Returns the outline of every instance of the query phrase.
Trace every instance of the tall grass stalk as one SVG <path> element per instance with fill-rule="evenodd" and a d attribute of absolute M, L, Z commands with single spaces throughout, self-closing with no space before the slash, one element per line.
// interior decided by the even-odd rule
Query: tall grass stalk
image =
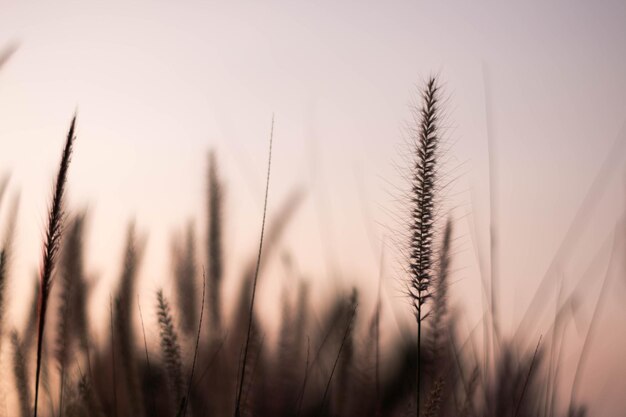
<path fill-rule="evenodd" d="M 139 302 L 139 296 L 138 299 L 138 308 L 140 319 L 141 326 L 142 330 L 143 339 L 145 354 L 147 369 L 149 374 L 152 375 L 152 369 L 150 361 L 146 336 L 143 316 L 141 306 Z M 155 397 L 152 392 L 148 392 L 151 401 L 152 415 L 156 415 Z M 152 391 L 152 387 L 150 387 L 150 391 Z"/>
<path fill-rule="evenodd" d="M 210 321 L 208 320 L 212 334 L 215 336 L 219 334 L 221 327 L 221 284 L 223 272 L 222 234 L 223 222 L 223 186 L 220 180 L 215 152 L 210 152 L 208 160 L 208 221 L 207 240 L 208 262 L 208 280 L 206 284 L 209 288 Z"/>
<path fill-rule="evenodd" d="M 163 294 L 163 290 L 157 290 L 157 312 L 159 328 L 161 350 L 166 371 L 170 387 L 173 403 L 177 407 L 174 409 L 178 410 L 178 406 L 181 402 L 183 395 L 183 383 L 182 368 L 181 349 L 178 340 L 178 336 L 174 328 L 174 323 L 168 301 Z"/>
<path fill-rule="evenodd" d="M 30 415 L 31 393 L 29 387 L 27 367 L 24 355 L 22 343 L 21 343 L 16 329 L 11 332 L 11 343 L 13 350 L 13 369 L 19 401 L 20 412 L 22 417 L 27 417 Z"/>
<path fill-rule="evenodd" d="M 269 144 L 269 149 L 267 170 L 265 194 L 260 238 L 259 243 L 259 247 L 256 266 L 252 287 L 252 291 L 249 311 L 247 331 L 244 350 L 240 381 L 236 398 L 235 417 L 241 417 L 241 403 L 246 369 L 252 328 L 254 304 L 256 293 L 256 289 L 261 261 L 266 218 L 270 176 L 274 126 L 274 117 L 272 117 Z"/>
<path fill-rule="evenodd" d="M 45 322 L 50 291 L 52 287 L 53 272 L 55 265 L 61 239 L 64 216 L 63 203 L 64 205 L 64 196 L 67 174 L 70 162 L 75 135 L 74 135 L 76 116 L 74 116 L 72 120 L 63 152 L 59 169 L 54 188 L 52 201 L 49 213 L 48 224 L 44 246 L 40 282 L 39 317 L 37 351 L 35 382 L 35 390 L 34 417 L 37 416 L 38 409 L 39 387 L 41 369 Z"/>
<path fill-rule="evenodd" d="M 422 105 L 416 116 L 417 128 L 415 142 L 415 152 L 411 183 L 411 213 L 409 255 L 409 271 L 410 275 L 409 292 L 414 307 L 417 324 L 417 388 L 416 413 L 419 417 L 421 380 L 421 348 L 422 324 L 425 318 L 424 307 L 431 295 L 429 290 L 432 278 L 432 263 L 434 224 L 434 210 L 436 171 L 436 160 L 439 141 L 437 124 L 439 116 L 438 99 L 438 87 L 436 77 L 431 77 L 427 82 L 422 95 Z"/>
<path fill-rule="evenodd" d="M 9 218 L 7 224 L 7 228 L 0 249 L 0 350 L 2 346 L 4 331 L 4 323 L 6 304 L 6 295 L 8 278 L 13 250 L 13 242 L 17 219 L 19 203 L 19 194 L 13 200 L 9 214 Z"/>
<path fill-rule="evenodd" d="M 58 268 L 60 281 L 59 286 L 59 304 L 57 312 L 56 347 L 56 354 L 60 375 L 59 407 L 63 412 L 63 406 L 65 379 L 72 351 L 72 339 L 76 334 L 79 338 L 82 346 L 86 352 L 88 343 L 87 336 L 87 324 L 85 300 L 85 285 L 82 279 L 83 272 L 82 261 L 82 235 L 84 214 L 80 214 L 71 221 L 65 237 Z"/>
<path fill-rule="evenodd" d="M 340 344 L 339 349 L 325 387 L 323 396 L 321 401 L 320 410 L 320 414 L 323 414 L 331 383 L 338 364 L 343 350 L 346 345 L 353 328 L 353 323 L 355 318 L 358 305 L 355 299 L 352 304 L 352 308 L 349 314 L 350 314 L 348 318 L 345 331 Z"/>
<path fill-rule="evenodd" d="M 443 353 L 446 348 L 447 344 L 444 339 L 446 334 L 445 328 L 448 311 L 448 278 L 451 260 L 451 252 L 452 222 L 449 217 L 444 228 L 443 238 L 439 252 L 437 273 L 433 298 L 430 342 L 431 340 L 431 354 L 436 366 Z"/>
<path fill-rule="evenodd" d="M 187 225 L 184 237 L 178 239 L 174 246 L 174 273 L 176 280 L 176 291 L 178 310 L 180 315 L 179 324 L 182 331 L 185 335 L 189 335 L 193 334 L 196 324 L 196 305 L 197 301 L 196 292 L 196 276 L 195 243 L 194 225 L 191 220 Z"/>
<path fill-rule="evenodd" d="M 137 239 L 134 222 L 128 227 L 122 272 L 114 304 L 115 344 L 111 349 L 118 349 L 119 355 L 119 363 L 124 379 L 126 399 L 130 402 L 131 411 L 133 415 L 139 417 L 144 415 L 144 410 L 141 391 L 139 385 L 133 340 L 135 335 L 133 321 L 132 296 L 135 292 L 137 281 L 138 271 L 143 250 L 143 239 Z"/>
<path fill-rule="evenodd" d="M 521 394 L 516 406 L 515 411 L 514 417 L 518 416 L 520 408 L 530 380 L 532 372 L 537 356 L 541 342 L 542 336 L 540 336 L 531 361 L 529 368 L 528 373 L 525 379 Z"/>
<path fill-rule="evenodd" d="M 190 398 L 194 374 L 198 353 L 200 342 L 200 338 L 202 326 L 203 317 L 204 313 L 205 297 L 206 287 L 206 275 L 203 270 L 203 287 L 201 302 L 201 308 L 196 339 L 192 364 L 186 395 L 184 399 L 184 403 L 182 413 L 182 417 L 186 417 L 187 408 Z"/>

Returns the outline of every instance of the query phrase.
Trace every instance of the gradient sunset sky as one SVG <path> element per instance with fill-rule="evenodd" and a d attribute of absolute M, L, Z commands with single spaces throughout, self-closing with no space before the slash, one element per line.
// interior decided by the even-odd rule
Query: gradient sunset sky
<path fill-rule="evenodd" d="M 70 119 L 78 110 L 78 137 L 69 177 L 69 208 L 89 208 L 88 270 L 99 279 L 93 301 L 95 311 L 108 303 L 108 289 L 117 279 L 126 226 L 133 218 L 148 240 L 139 289 L 149 297 L 160 284 L 170 288 L 169 238 L 193 218 L 201 246 L 205 224 L 205 173 L 208 149 L 215 149 L 227 188 L 226 247 L 230 292 L 258 242 L 270 123 L 276 116 L 269 219 L 294 189 L 302 188 L 306 195 L 280 247 L 311 282 L 317 297 L 355 283 L 364 289 L 367 306 L 377 285 L 381 250 L 385 253 L 384 275 L 389 317 L 410 321 L 409 305 L 400 295 L 401 272 L 395 251 L 402 207 L 397 201 L 405 185 L 408 127 L 420 83 L 431 74 L 438 74 L 445 90 L 446 173 L 453 182 L 446 194 L 446 209 L 456 221 L 454 300 L 465 309 L 467 327 L 475 325 L 481 314 L 481 272 L 489 262 L 489 158 L 487 132 L 492 134 L 500 263 L 500 303 L 503 327 L 512 334 L 573 222 L 579 237 L 566 243 L 566 255 L 559 258 L 544 310 L 549 320 L 560 281 L 570 291 L 584 277 L 589 288 L 571 327 L 572 357 L 578 352 L 615 242 L 621 254 L 609 269 L 610 287 L 585 376 L 587 384 L 582 396 L 600 416 L 623 410 L 626 385 L 626 302 L 624 200 L 626 190 L 626 3 L 621 1 L 500 4 L 493 2 L 458 2 L 433 5 L 419 2 L 242 2 L 237 4 L 152 2 L 31 4 L 0 2 L 0 49 L 15 42 L 19 48 L 0 71 L 0 174 L 10 174 L 9 196 L 21 193 L 12 289 L 17 300 L 28 300 L 38 262 L 50 189 Z M 261 304 L 271 312 L 274 289 L 290 285 L 279 256 L 261 289 Z M 596 192 L 583 217 L 575 217 L 590 188 Z M 13 316 L 19 321 L 26 302 L 12 302 Z M 6 199 L 0 214 L 1 226 L 8 215 Z M 532 346 L 542 329 L 528 335 Z"/>

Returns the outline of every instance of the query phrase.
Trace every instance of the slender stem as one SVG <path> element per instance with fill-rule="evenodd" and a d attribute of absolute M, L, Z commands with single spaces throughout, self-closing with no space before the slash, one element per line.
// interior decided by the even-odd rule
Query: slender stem
<path fill-rule="evenodd" d="M 143 336 L 144 346 L 148 373 L 152 378 L 152 373 L 147 344 L 144 322 L 141 308 L 139 300 L 139 297 L 137 297 L 138 306 L 141 324 Z M 152 385 L 150 383 L 149 388 L 151 399 L 151 404 L 153 415 L 156 415 L 156 409 L 155 400 L 154 396 L 152 392 Z"/>
<path fill-rule="evenodd" d="M 325 389 L 321 404 L 321 410 L 320 414 L 323 413 L 326 401 L 332 380 L 338 363 L 341 356 L 341 353 L 344 347 L 352 325 L 356 315 L 357 304 L 355 304 L 353 310 L 352 310 L 350 319 L 349 319 L 336 357 L 328 380 Z"/>
<path fill-rule="evenodd" d="M 117 417 L 117 396 L 116 373 L 116 364 L 115 351 L 116 347 L 114 337 L 113 313 L 112 298 L 109 294 L 109 301 L 110 317 L 111 339 L 111 347 L 112 365 L 113 387 L 114 405 L 113 403 L 114 415 Z"/>
<path fill-rule="evenodd" d="M 63 396 L 64 392 L 65 376 L 65 371 L 64 367 L 61 371 L 60 385 L 60 389 L 59 410 L 59 416 L 62 417 L 63 415 Z"/>
<path fill-rule="evenodd" d="M 416 404 L 416 416 L 419 417 L 420 403 L 420 396 L 421 374 L 421 368 L 420 364 L 421 360 L 421 329 L 422 325 L 421 314 L 420 309 L 418 309 L 417 330 L 417 381 Z"/>
<path fill-rule="evenodd" d="M 531 361 L 529 369 L 523 388 L 520 398 L 517 404 L 515 412 L 514 417 L 517 417 L 520 409 L 525 392 L 527 388 L 528 383 L 530 379 L 533 368 L 538 350 L 541 342 L 542 336 L 540 336 Z"/>
<path fill-rule="evenodd" d="M 43 349 L 45 321 L 48 304 L 48 300 L 53 282 L 53 272 L 56 262 L 62 231 L 62 227 L 64 216 L 63 209 L 65 185 L 71 157 L 73 142 L 75 138 L 74 133 L 76 118 L 74 114 L 69 130 L 53 192 L 52 203 L 50 207 L 46 237 L 44 247 L 40 283 L 40 293 L 39 314 L 36 368 L 35 397 L 34 409 L 33 416 L 37 417 L 38 411 L 38 406 L 39 388 Z"/>
<path fill-rule="evenodd" d="M 241 413 L 240 409 L 248 354 L 251 335 L 253 315 L 254 304 L 262 251 L 266 216 L 269 187 L 270 174 L 271 170 L 271 162 L 274 122 L 274 117 L 272 117 L 272 121 L 270 135 L 269 151 L 266 184 L 264 203 L 260 240 L 257 260 L 253 283 L 250 307 L 248 321 L 248 326 L 243 358 L 240 381 L 237 395 L 235 411 L 235 417 L 240 417 Z"/>
<path fill-rule="evenodd" d="M 303 383 L 302 388 L 297 400 L 297 412 L 296 417 L 299 417 L 300 415 L 302 404 L 304 397 L 305 390 L 308 378 L 309 361 L 310 345 L 310 339 L 311 338 L 307 337 L 307 349 L 306 362 Z"/>
<path fill-rule="evenodd" d="M 192 365 L 188 386 L 186 398 L 184 400 L 183 411 L 182 416 L 185 417 L 188 403 L 190 398 L 193 379 L 194 373 L 200 341 L 201 329 L 204 311 L 206 283 L 206 275 L 203 269 L 203 281 L 202 302 L 198 328 L 193 360 Z"/>

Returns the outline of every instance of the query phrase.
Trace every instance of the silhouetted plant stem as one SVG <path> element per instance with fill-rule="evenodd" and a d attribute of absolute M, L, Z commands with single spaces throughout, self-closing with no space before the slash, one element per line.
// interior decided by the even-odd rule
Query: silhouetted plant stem
<path fill-rule="evenodd" d="M 209 304 L 209 324 L 213 339 L 220 334 L 222 325 L 221 320 L 221 284 L 223 272 L 223 258 L 222 247 L 223 209 L 224 189 L 219 177 L 218 166 L 215 152 L 209 152 L 208 167 L 208 228 L 207 232 L 208 270 L 208 279 L 206 284 L 209 288 L 208 300 Z"/>
<path fill-rule="evenodd" d="M 117 387 L 116 368 L 115 347 L 116 349 L 115 340 L 115 336 L 113 314 L 113 304 L 112 297 L 113 296 L 109 295 L 110 324 L 111 336 L 111 350 L 112 366 L 113 388 L 113 393 L 114 401 L 113 405 L 114 411 L 114 416 L 117 417 Z"/>
<path fill-rule="evenodd" d="M 515 417 L 518 415 L 523 398 L 525 394 L 526 389 L 531 376 L 532 371 L 535 361 L 538 350 L 541 342 L 542 336 L 540 336 L 536 347 L 530 364 L 528 373 L 526 377 L 520 398 L 517 404 L 514 416 Z"/>
<path fill-rule="evenodd" d="M 185 417 L 188 403 L 190 398 L 191 390 L 196 362 L 200 341 L 201 329 L 204 311 L 205 298 L 206 284 L 206 275 L 203 270 L 203 287 L 201 305 L 201 309 L 196 340 L 194 351 L 194 355 L 192 365 L 187 391 L 186 397 L 184 399 L 184 403 L 182 415 Z"/>
<path fill-rule="evenodd" d="M 146 336 L 144 323 L 143 316 L 138 296 L 138 308 L 140 317 L 140 321 L 142 329 L 143 338 L 145 353 L 147 368 L 149 374 L 152 375 L 151 363 L 150 363 L 148 350 Z M 153 415 L 156 415 L 156 409 L 155 400 L 152 392 L 149 393 L 151 399 L 151 403 L 152 411 Z M 152 385 L 150 385 L 148 390 L 152 391 Z"/>
<path fill-rule="evenodd" d="M 254 304 L 259 271 L 261 260 L 266 215 L 271 167 L 271 162 L 274 122 L 274 117 L 272 117 L 272 121 L 270 134 L 269 149 L 265 195 L 261 231 L 256 267 L 253 283 L 250 307 L 249 312 L 247 333 L 244 350 L 241 374 L 238 391 L 236 399 L 235 413 L 235 417 L 240 417 L 241 413 L 240 409 L 248 354 L 250 340 L 251 336 Z"/>
<path fill-rule="evenodd" d="M 49 213 L 48 224 L 44 246 L 40 285 L 39 316 L 37 350 L 35 384 L 35 402 L 33 416 L 37 417 L 38 408 L 39 386 L 44 337 L 44 329 L 49 296 L 52 285 L 52 278 L 60 243 L 64 214 L 63 208 L 65 187 L 72 150 L 73 143 L 75 139 L 74 133 L 76 117 L 75 115 L 72 120 L 63 152 L 59 169 L 54 188 L 52 202 Z"/>
<path fill-rule="evenodd" d="M 183 386 L 182 365 L 181 350 L 170 307 L 169 302 L 160 288 L 156 293 L 157 301 L 157 313 L 159 329 L 161 350 L 163 361 L 165 367 L 167 380 L 169 384 L 170 392 L 175 405 L 174 410 L 181 410 L 180 404 L 183 398 Z"/>
<path fill-rule="evenodd" d="M 410 277 L 409 292 L 415 310 L 417 326 L 417 360 L 416 415 L 419 417 L 421 380 L 421 343 L 422 323 L 426 316 L 423 312 L 423 308 L 426 302 L 431 296 L 429 289 L 432 277 L 432 246 L 434 230 L 434 208 L 436 173 L 436 161 L 439 139 L 437 126 L 438 116 L 438 87 L 435 77 L 430 77 L 422 94 L 422 106 L 416 116 L 417 129 L 416 129 L 414 165 L 412 169 L 411 190 L 411 217 L 410 230 L 411 238 L 409 246 L 410 253 L 409 266 Z"/>
<path fill-rule="evenodd" d="M 307 337 L 307 349 L 305 369 L 304 375 L 303 382 L 300 393 L 297 400 L 297 412 L 296 417 L 300 416 L 301 409 L 304 398 L 304 395 L 308 378 L 309 372 L 308 373 L 309 367 L 310 341 L 310 337 Z"/>
<path fill-rule="evenodd" d="M 27 368 L 23 350 L 23 347 L 18 335 L 17 330 L 13 329 L 11 332 L 10 337 L 13 350 L 13 370 L 16 382 L 16 387 L 18 395 L 20 413 L 21 417 L 28 417 L 30 414 L 31 394 L 30 394 Z"/>
<path fill-rule="evenodd" d="M 345 331 L 336 357 L 327 382 L 321 404 L 320 414 L 323 414 L 324 409 L 326 400 L 335 371 L 338 363 L 341 356 L 341 353 L 345 345 L 351 330 L 354 319 L 356 315 L 356 310 L 358 305 L 355 303 L 351 312 L 350 318 L 347 323 Z"/>

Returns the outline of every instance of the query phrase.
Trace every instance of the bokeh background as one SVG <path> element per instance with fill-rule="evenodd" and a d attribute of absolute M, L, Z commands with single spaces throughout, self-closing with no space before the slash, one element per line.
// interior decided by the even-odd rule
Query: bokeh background
<path fill-rule="evenodd" d="M 547 270 L 551 270 L 547 294 L 539 303 L 549 323 L 560 286 L 572 290 L 583 278 L 587 289 L 568 332 L 571 339 L 564 378 L 570 378 L 607 268 L 615 232 L 619 259 L 626 258 L 624 215 L 626 140 L 626 4 L 618 1 L 599 4 L 578 2 L 514 5 L 450 3 L 435 5 L 418 2 L 246 2 L 237 4 L 141 2 L 98 4 L 67 2 L 39 4 L 0 2 L 0 46 L 17 45 L 17 50 L 0 72 L 0 173 L 10 173 L 10 193 L 21 195 L 13 276 L 21 277 L 11 284 L 11 318 L 21 322 L 39 257 L 51 184 L 71 115 L 78 110 L 78 139 L 70 173 L 69 204 L 72 209 L 89 208 L 88 266 L 98 283 L 91 304 L 95 318 L 106 308 L 111 284 L 117 280 L 127 222 L 133 219 L 148 238 L 139 291 L 149 301 L 159 286 L 171 287 L 170 240 L 191 219 L 204 228 L 207 153 L 215 149 L 226 186 L 225 236 L 227 295 L 236 289 L 241 271 L 258 244 L 270 124 L 275 115 L 273 168 L 269 204 L 269 218 L 295 188 L 303 189 L 306 196 L 281 244 L 281 250 L 260 290 L 260 305 L 269 324 L 277 314 L 276 289 L 290 285 L 286 264 L 308 278 L 317 301 L 333 290 L 357 284 L 363 291 L 364 305 L 371 305 L 382 274 L 386 307 L 384 332 L 392 333 L 412 318 L 401 291 L 402 273 L 396 252 L 405 183 L 408 129 L 419 83 L 433 72 L 440 76 L 446 93 L 446 177 L 452 182 L 446 193 L 446 208 L 456 221 L 453 297 L 467 329 L 479 322 L 483 308 L 481 279 L 489 279 L 490 223 L 497 225 L 497 241 L 500 320 L 505 333 L 513 334 Z M 624 408 L 626 332 L 626 273 L 611 266 L 609 284 L 580 394 L 596 415 L 617 415 Z M 543 330 L 540 322 L 529 336 L 531 346 Z"/>

